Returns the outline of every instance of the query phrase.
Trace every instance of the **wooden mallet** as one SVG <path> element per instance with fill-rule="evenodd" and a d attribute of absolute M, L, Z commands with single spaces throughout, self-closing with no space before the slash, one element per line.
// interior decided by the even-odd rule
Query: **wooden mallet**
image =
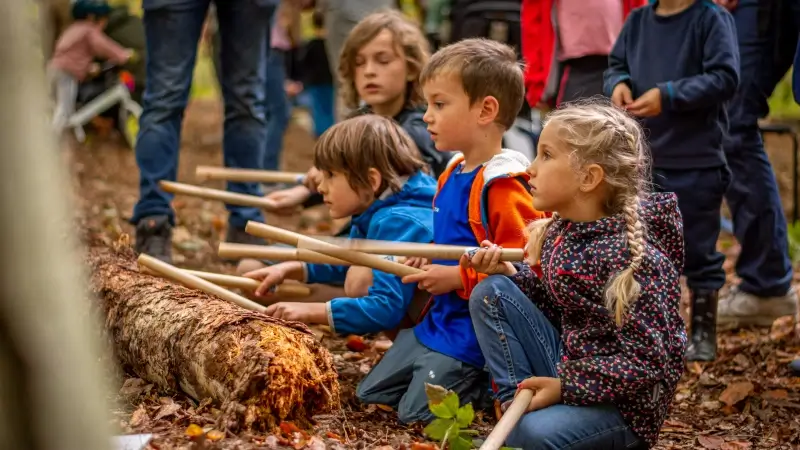
<path fill-rule="evenodd" d="M 279 183 L 294 184 L 301 184 L 305 179 L 305 173 L 299 173 L 248 169 L 228 168 L 209 166 L 196 166 L 195 177 L 201 182 L 211 180 L 221 180 L 237 182 Z"/>
<path fill-rule="evenodd" d="M 243 206 L 248 206 L 260 208 L 269 211 L 274 211 L 278 209 L 274 202 L 266 198 L 262 197 L 244 194 L 234 193 L 222 190 L 196 186 L 187 184 L 162 180 L 158 183 L 162 190 L 170 193 L 191 196 L 211 200 L 221 201 L 227 204 Z"/>
<path fill-rule="evenodd" d="M 293 232 L 276 227 L 253 221 L 249 221 L 246 226 L 245 231 L 252 235 L 294 246 L 300 249 L 310 246 L 314 247 L 313 251 L 346 261 L 353 265 L 364 266 L 402 277 L 424 272 L 420 269 L 395 262 L 377 256 L 343 248 Z"/>

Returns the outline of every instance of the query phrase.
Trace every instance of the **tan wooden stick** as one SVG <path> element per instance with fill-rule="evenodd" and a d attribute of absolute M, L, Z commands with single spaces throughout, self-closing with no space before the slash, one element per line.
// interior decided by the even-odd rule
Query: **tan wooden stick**
<path fill-rule="evenodd" d="M 300 248 L 305 248 L 309 245 L 319 246 L 313 251 L 347 261 L 352 264 L 371 268 L 402 277 L 423 272 L 422 270 L 385 259 L 377 256 L 346 249 L 293 232 L 253 221 L 249 221 L 245 229 L 247 233 L 274 241 L 280 242 Z"/>
<path fill-rule="evenodd" d="M 347 266 L 352 264 L 350 262 L 305 249 L 290 248 L 282 247 L 220 242 L 218 249 L 218 255 L 223 258 L 229 259 L 248 258 L 283 261 L 298 261 L 310 263 L 341 265 Z"/>
<path fill-rule="evenodd" d="M 409 257 L 420 257 L 429 259 L 452 260 L 459 260 L 463 254 L 477 251 L 480 247 L 448 245 L 429 243 L 401 242 L 336 237 L 332 236 L 312 236 L 316 240 L 365 253 Z M 518 248 L 503 248 L 501 252 L 501 261 L 515 262 L 524 260 L 524 249 Z M 318 251 L 318 245 L 314 244 L 307 247 L 308 249 Z"/>
<path fill-rule="evenodd" d="M 246 309 L 257 312 L 266 313 L 266 307 L 208 281 L 186 272 L 174 266 L 146 254 L 140 254 L 136 261 L 141 265 L 161 275 L 181 283 L 188 287 L 200 290 L 208 294 L 216 296 Z"/>
<path fill-rule="evenodd" d="M 260 208 L 269 211 L 275 211 L 277 208 L 274 202 L 266 198 L 244 194 L 234 193 L 222 190 L 207 188 L 181 183 L 162 180 L 159 185 L 163 191 L 175 194 L 185 195 L 212 200 L 218 200 L 233 205 L 248 206 Z"/>
<path fill-rule="evenodd" d="M 509 407 L 498 422 L 495 427 L 481 446 L 479 450 L 499 450 L 504 444 L 506 439 L 510 433 L 524 414 L 526 409 L 534 395 L 533 391 L 529 389 L 523 389 L 515 397 Z"/>
<path fill-rule="evenodd" d="M 301 184 L 305 178 L 305 173 L 299 173 L 262 170 L 228 168 L 209 166 L 196 166 L 195 177 L 200 181 L 216 180 L 220 180 L 244 182 L 274 183 Z"/>
<path fill-rule="evenodd" d="M 249 291 L 253 291 L 262 284 L 258 281 L 250 278 L 216 273 L 182 269 L 185 272 L 224 287 L 237 288 Z M 285 282 L 274 287 L 274 294 L 286 297 L 305 297 L 311 294 L 311 289 L 304 284 L 288 282 Z"/>

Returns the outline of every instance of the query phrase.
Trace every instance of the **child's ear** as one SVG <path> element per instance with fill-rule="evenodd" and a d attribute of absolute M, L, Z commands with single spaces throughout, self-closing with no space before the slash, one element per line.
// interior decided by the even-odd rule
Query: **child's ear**
<path fill-rule="evenodd" d="M 496 119 L 499 112 L 499 103 L 497 99 L 493 96 L 486 96 L 480 104 L 479 123 L 483 125 L 487 125 L 493 123 Z"/>
<path fill-rule="evenodd" d="M 605 175 L 604 170 L 599 164 L 591 164 L 582 171 L 580 182 L 580 190 L 585 193 L 592 192 L 600 185 L 603 180 Z"/>
<path fill-rule="evenodd" d="M 378 170 L 374 168 L 369 168 L 367 174 L 371 189 L 373 193 L 377 196 L 382 193 L 377 191 L 380 189 L 383 183 L 382 176 Z"/>

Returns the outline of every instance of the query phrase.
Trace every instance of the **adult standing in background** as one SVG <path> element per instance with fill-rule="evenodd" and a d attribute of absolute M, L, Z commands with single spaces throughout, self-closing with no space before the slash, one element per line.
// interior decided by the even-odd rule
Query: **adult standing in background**
<path fill-rule="evenodd" d="M 728 105 L 729 131 L 723 142 L 726 159 L 732 173 L 732 181 L 725 198 L 731 211 L 734 233 L 741 249 L 736 265 L 736 272 L 741 282 L 719 301 L 717 323 L 725 329 L 752 325 L 769 327 L 776 318 L 795 313 L 797 294 L 791 286 L 792 266 L 788 251 L 787 221 L 783 210 L 775 176 L 764 148 L 758 121 L 769 114 L 768 98 L 791 66 L 798 40 L 798 16 L 800 0 L 713 0 L 731 11 L 735 20 L 740 54 L 740 84 L 736 95 Z"/>
<path fill-rule="evenodd" d="M 142 7 L 147 46 L 146 79 L 142 113 L 136 147 L 136 159 L 140 172 L 140 197 L 130 221 L 136 226 L 136 250 L 171 262 L 171 244 L 175 215 L 171 205 L 172 195 L 162 191 L 157 184 L 162 180 L 175 180 L 177 176 L 181 126 L 190 91 L 198 44 L 211 0 L 142 0 Z M 278 0 L 215 0 L 217 19 L 221 41 L 221 80 L 224 114 L 223 158 L 226 167 L 256 169 L 262 166 L 266 126 L 264 109 L 265 59 L 268 53 L 270 25 Z M 259 208 L 226 205 L 229 212 L 227 242 L 254 243 L 254 239 L 243 230 L 249 220 L 263 222 L 264 218 Z M 259 183 L 229 183 L 226 188 L 232 192 L 254 195 L 262 195 Z"/>

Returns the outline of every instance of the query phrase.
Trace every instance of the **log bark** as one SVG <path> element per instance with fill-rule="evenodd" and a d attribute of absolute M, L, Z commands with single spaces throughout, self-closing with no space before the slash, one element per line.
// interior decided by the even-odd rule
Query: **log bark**
<path fill-rule="evenodd" d="M 115 355 L 122 365 L 137 376 L 162 388 L 183 391 L 198 401 L 209 398 L 221 405 L 225 422 L 220 425 L 233 431 L 268 430 L 282 420 L 306 421 L 311 415 L 329 411 L 339 405 L 339 386 L 331 354 L 319 344 L 305 324 L 284 321 L 246 310 L 217 298 L 158 277 L 139 272 L 132 249 L 117 244 L 114 249 L 100 246 L 90 247 L 87 259 L 92 273 L 90 285 L 101 303 L 106 330 L 112 342 Z"/>

